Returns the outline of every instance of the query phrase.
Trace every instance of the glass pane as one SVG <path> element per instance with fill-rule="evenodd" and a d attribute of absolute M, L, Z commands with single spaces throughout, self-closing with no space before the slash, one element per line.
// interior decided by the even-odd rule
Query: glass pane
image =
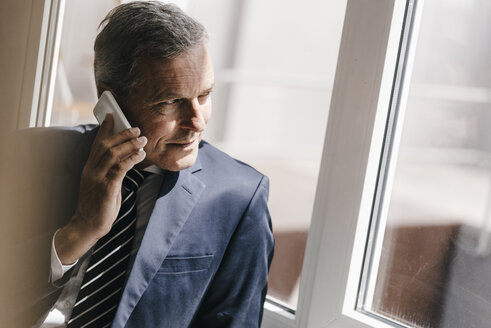
<path fill-rule="evenodd" d="M 93 0 L 87 1 L 75 0 L 65 2 L 65 10 L 63 18 L 62 33 L 60 45 L 60 51 L 56 73 L 55 88 L 50 122 L 50 126 L 70 126 L 89 123 L 97 123 L 92 111 L 97 99 L 93 68 L 93 46 L 97 31 L 98 25 L 102 20 L 107 12 L 117 3 L 112 0 Z"/>
<path fill-rule="evenodd" d="M 252 165 L 270 178 L 270 206 L 276 243 L 275 256 L 270 273 L 269 294 L 276 301 L 294 310 L 297 303 L 299 281 L 313 204 L 338 51 L 346 1 L 305 1 L 300 5 L 294 1 L 224 0 L 189 0 L 176 3 L 201 22 L 209 29 L 210 39 L 209 43 L 215 70 L 216 86 L 213 94 L 214 112 L 207 129 L 206 139 L 233 156 Z M 67 0 L 51 125 L 71 125 L 95 121 L 91 114 L 96 98 L 92 68 L 93 55 L 92 50 L 98 24 L 108 10 L 119 2 L 110 0 Z"/>
<path fill-rule="evenodd" d="M 304 1 L 300 7 L 297 2 L 277 0 L 271 1 L 250 0 L 244 3 L 242 15 L 243 22 L 239 30 L 234 67 L 227 69 L 228 102 L 224 108 L 227 120 L 223 122 L 224 135 L 218 142 L 221 148 L 252 165 L 270 178 L 270 195 L 269 202 L 276 244 L 275 255 L 269 276 L 269 296 L 291 309 L 295 309 L 297 304 L 299 282 L 312 211 L 331 94 L 331 90 L 344 15 L 346 1 Z"/>
<path fill-rule="evenodd" d="M 365 304 L 366 310 L 412 327 L 488 327 L 491 319 L 491 282 L 489 278 L 491 259 L 489 232 L 491 225 L 491 101 L 491 45 L 487 41 L 491 36 L 491 2 L 484 0 L 453 1 L 434 0 L 425 2 L 411 85 L 400 146 L 395 171 L 392 190 L 384 196 L 384 202 L 389 202 L 388 216 L 382 243 L 381 257 L 372 294 Z"/>

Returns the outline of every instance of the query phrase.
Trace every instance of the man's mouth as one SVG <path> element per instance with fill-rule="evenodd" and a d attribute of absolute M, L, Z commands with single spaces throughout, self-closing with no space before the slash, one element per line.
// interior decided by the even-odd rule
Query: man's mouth
<path fill-rule="evenodd" d="M 170 145 L 178 147 L 183 149 L 184 150 L 191 149 L 198 140 L 198 138 L 194 138 L 194 139 L 179 141 L 167 143 Z"/>

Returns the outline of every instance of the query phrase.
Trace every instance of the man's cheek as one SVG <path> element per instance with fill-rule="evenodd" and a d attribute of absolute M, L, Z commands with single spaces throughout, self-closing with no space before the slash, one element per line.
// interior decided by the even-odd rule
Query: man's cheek
<path fill-rule="evenodd" d="M 203 119 L 205 123 L 205 129 L 211 116 L 211 112 L 208 112 L 203 115 Z"/>

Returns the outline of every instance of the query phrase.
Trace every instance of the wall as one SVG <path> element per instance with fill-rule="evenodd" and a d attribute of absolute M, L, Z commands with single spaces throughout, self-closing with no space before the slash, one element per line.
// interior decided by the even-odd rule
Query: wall
<path fill-rule="evenodd" d="M 33 63 L 35 63 L 37 58 L 37 51 L 39 44 L 39 33 L 41 30 L 41 20 L 44 1 L 29 1 L 3 0 L 0 4 L 0 43 L 2 47 L 0 54 L 0 70 L 2 73 L 2 78 L 0 81 L 0 131 L 15 129 L 18 123 L 21 106 L 25 104 L 22 97 L 28 87 L 34 85 Z M 37 41 L 34 34 L 36 30 L 38 31 Z"/>

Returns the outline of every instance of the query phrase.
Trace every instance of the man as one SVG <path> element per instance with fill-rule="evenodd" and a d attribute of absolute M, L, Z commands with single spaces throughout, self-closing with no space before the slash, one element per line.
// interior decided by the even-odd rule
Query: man
<path fill-rule="evenodd" d="M 41 324 L 49 310 L 54 307 L 60 311 L 69 327 L 259 327 L 267 286 L 267 276 L 273 253 L 273 241 L 269 213 L 267 207 L 268 179 L 250 167 L 229 157 L 201 139 L 211 113 L 211 100 L 214 78 L 203 27 L 176 7 L 158 2 L 135 2 L 119 6 L 109 13 L 95 42 L 95 77 L 99 96 L 106 90 L 111 91 L 133 128 L 112 135 L 113 118 L 108 116 L 100 127 L 82 126 L 72 129 L 36 129 L 24 132 L 17 147 L 25 175 L 36 167 L 37 177 L 24 177 L 29 183 L 29 194 L 21 201 L 30 203 L 29 210 L 16 218 L 22 228 L 29 227 L 30 236 L 23 249 L 36 249 L 42 256 L 26 257 L 27 265 L 40 265 L 28 271 L 37 277 L 31 279 L 22 313 L 39 315 L 37 325 Z M 29 317 L 22 315 L 25 324 L 32 324 Z M 46 260 L 46 253 L 51 253 L 51 260 Z"/>

